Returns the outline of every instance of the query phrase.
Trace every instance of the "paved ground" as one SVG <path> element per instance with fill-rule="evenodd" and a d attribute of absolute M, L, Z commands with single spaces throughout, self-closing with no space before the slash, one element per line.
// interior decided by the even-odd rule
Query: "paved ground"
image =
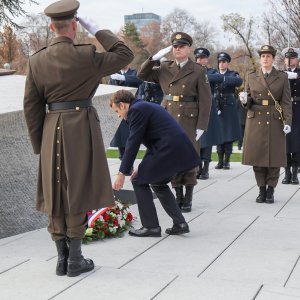
<path fill-rule="evenodd" d="M 300 218 L 300 186 L 284 185 L 280 184 L 276 190 L 276 202 L 272 205 L 254 203 L 257 192 L 252 169 L 239 163 L 232 163 L 232 170 L 213 170 L 214 163 L 210 172 L 211 178 L 205 181 L 200 181 L 194 191 L 193 211 L 185 216 L 190 225 L 191 233 L 184 236 L 169 236 L 165 234 L 160 238 L 136 238 L 126 235 L 122 238 L 91 243 L 83 247 L 85 256 L 93 258 L 97 266 L 95 271 L 73 278 L 55 276 L 56 253 L 54 245 L 45 229 L 38 230 L 0 240 L 0 299 L 31 299 L 88 299 L 156 299 L 177 299 L 248 300 L 252 299 L 263 300 L 291 300 L 300 299 Z M 163 230 L 171 225 L 171 221 L 156 200 L 159 217 Z M 119 161 L 110 159 L 110 169 L 113 175 L 117 173 Z M 132 211 L 137 216 L 137 208 L 133 204 Z M 138 217 L 135 226 L 140 226 Z M 130 182 L 125 185 L 130 188 Z"/>

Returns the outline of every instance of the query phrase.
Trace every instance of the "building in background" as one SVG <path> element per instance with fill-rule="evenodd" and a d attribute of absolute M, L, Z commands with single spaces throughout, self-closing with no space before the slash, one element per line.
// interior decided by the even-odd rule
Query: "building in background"
<path fill-rule="evenodd" d="M 145 26 L 150 24 L 151 23 L 156 22 L 159 26 L 161 23 L 161 16 L 158 15 L 153 13 L 137 13 L 135 14 L 130 15 L 126 15 L 125 14 L 124 19 L 125 24 L 129 23 L 133 23 L 136 27 L 138 32 L 140 32 L 140 29 Z"/>

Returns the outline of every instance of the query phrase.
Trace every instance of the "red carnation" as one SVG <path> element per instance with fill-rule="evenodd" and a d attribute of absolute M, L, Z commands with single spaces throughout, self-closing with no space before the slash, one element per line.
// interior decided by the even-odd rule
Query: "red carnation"
<path fill-rule="evenodd" d="M 118 209 L 116 211 L 117 216 L 118 215 L 122 212 Z"/>
<path fill-rule="evenodd" d="M 103 219 L 106 221 L 110 220 L 109 219 L 109 215 L 105 214 L 104 213 Z"/>
<path fill-rule="evenodd" d="M 113 221 L 113 225 L 116 226 L 118 226 L 118 219 L 116 217 Z"/>
<path fill-rule="evenodd" d="M 125 218 L 129 221 L 132 221 L 133 217 L 131 213 L 130 212 L 127 214 L 127 218 Z"/>

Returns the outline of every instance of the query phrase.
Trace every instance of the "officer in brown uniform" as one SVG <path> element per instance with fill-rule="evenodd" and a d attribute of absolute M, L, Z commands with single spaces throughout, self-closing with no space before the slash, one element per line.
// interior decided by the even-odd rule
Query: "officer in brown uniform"
<path fill-rule="evenodd" d="M 99 30 L 96 24 L 81 18 L 76 19 L 76 13 L 80 3 L 76 1 L 61 0 L 52 4 L 45 9 L 45 14 L 51 18 L 50 28 L 55 33 L 55 37 L 49 46 L 42 49 L 30 57 L 26 82 L 24 100 L 24 112 L 34 153 L 40 155 L 40 163 L 37 196 L 37 209 L 48 214 L 49 218 L 48 230 L 56 244 L 58 255 L 56 274 L 61 275 L 75 276 L 93 269 L 94 265 L 92 260 L 83 258 L 81 254 L 81 241 L 84 236 L 87 218 L 86 213 L 91 210 L 112 205 L 114 204 L 109 171 L 97 112 L 93 106 L 91 100 L 97 88 L 102 77 L 116 72 L 132 61 L 133 55 L 130 49 L 109 30 Z M 77 19 L 102 45 L 107 52 L 97 53 L 94 45 L 78 45 L 72 44 L 76 34 Z"/>
<path fill-rule="evenodd" d="M 281 71 L 276 70 L 272 65 L 277 51 L 270 45 L 263 45 L 259 51 L 261 68 L 256 72 L 249 72 L 245 87 L 246 92 L 240 93 L 240 100 L 248 109 L 245 131 L 242 163 L 246 165 L 252 165 L 254 170 L 256 180 L 260 190 L 259 194 L 255 201 L 258 203 L 274 203 L 274 189 L 278 183 L 280 167 L 285 167 L 287 163 L 286 154 L 286 135 L 291 131 L 292 111 L 290 88 L 287 74 Z"/>
<path fill-rule="evenodd" d="M 138 77 L 143 80 L 158 83 L 160 84 L 164 94 L 162 105 L 175 119 L 185 130 L 190 139 L 193 143 L 196 150 L 199 152 L 199 142 L 197 142 L 202 134 L 207 128 L 208 124 L 211 105 L 211 94 L 210 87 L 205 68 L 189 59 L 189 55 L 191 51 L 192 39 L 189 35 L 183 32 L 176 32 L 171 37 L 172 46 L 167 47 L 145 61 L 138 72 Z M 197 176 L 197 169 L 193 169 L 178 175 L 172 181 L 172 186 L 175 188 L 177 201 L 183 212 L 191 212 L 193 188 L 197 183 L 196 174 Z M 162 62 L 160 66 L 154 68 L 155 62 L 172 50 L 175 60 Z M 183 194 L 183 186 L 186 187 L 185 197 Z"/>

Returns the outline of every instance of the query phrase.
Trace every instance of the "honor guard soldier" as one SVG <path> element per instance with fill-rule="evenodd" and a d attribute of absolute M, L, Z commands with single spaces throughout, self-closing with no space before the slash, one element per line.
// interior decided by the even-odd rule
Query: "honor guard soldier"
<path fill-rule="evenodd" d="M 211 161 L 212 147 L 214 145 L 222 144 L 222 138 L 220 121 L 218 117 L 216 106 L 215 97 L 215 92 L 216 84 L 221 84 L 224 80 L 224 75 L 219 74 L 217 70 L 213 68 L 208 68 L 207 66 L 210 53 L 208 49 L 200 47 L 195 49 L 194 54 L 196 63 L 201 65 L 207 69 L 207 74 L 211 89 L 212 101 L 210 116 L 207 131 L 203 133 L 200 139 L 200 156 L 201 162 L 199 166 L 199 170 L 196 178 L 204 180 L 209 178 L 209 165 Z"/>
<path fill-rule="evenodd" d="M 287 71 L 286 72 L 288 75 L 291 91 L 292 107 L 292 121 L 291 132 L 286 137 L 287 166 L 285 169 L 285 176 L 281 183 L 286 184 L 299 184 L 299 180 L 297 174 L 297 170 L 300 166 L 300 79 L 299 56 L 299 49 L 293 48 L 285 48 L 282 52 L 285 58 L 284 60 Z"/>
<path fill-rule="evenodd" d="M 240 101 L 248 108 L 244 140 L 244 146 L 242 159 L 242 163 L 246 165 L 252 165 L 259 190 L 259 194 L 255 201 L 258 203 L 274 203 L 274 190 L 278 182 L 280 171 L 280 167 L 285 167 L 287 163 L 286 153 L 285 149 L 286 145 L 286 134 L 289 134 L 291 130 L 292 114 L 292 106 L 288 76 L 284 72 L 276 70 L 272 65 L 277 51 L 271 45 L 263 45 L 258 52 L 260 57 L 260 63 L 261 67 L 258 71 L 249 73 L 245 86 L 246 91 L 240 93 Z"/>
<path fill-rule="evenodd" d="M 222 135 L 223 143 L 218 145 L 217 144 L 218 163 L 214 169 L 230 169 L 230 157 L 232 153 L 233 146 L 233 142 L 241 139 L 241 130 L 240 130 L 238 113 L 236 105 L 235 89 L 241 85 L 243 81 L 240 77 L 238 72 L 229 69 L 229 65 L 231 61 L 231 58 L 229 54 L 225 52 L 218 53 L 218 66 L 220 74 L 224 74 L 224 81 L 220 84 L 217 85 L 216 96 L 217 106 L 219 118 L 221 123 Z"/>
<path fill-rule="evenodd" d="M 161 50 L 143 63 L 138 73 L 138 77 L 146 81 L 155 82 L 160 84 L 164 94 L 162 105 L 175 119 L 185 130 L 197 151 L 199 151 L 199 139 L 203 132 L 207 129 L 211 105 L 211 96 L 210 87 L 205 68 L 189 59 L 189 55 L 191 51 L 192 39 L 189 35 L 183 32 L 176 32 L 171 37 L 171 41 L 172 45 Z M 197 182 L 196 176 L 198 171 L 196 168 L 177 175 L 172 181 L 172 186 L 175 188 L 177 201 L 183 212 L 191 212 L 193 189 Z M 172 50 L 175 60 L 162 62 L 159 68 L 154 67 L 155 63 Z M 183 193 L 183 186 L 187 187 L 185 195 Z"/>
<path fill-rule="evenodd" d="M 51 20 L 50 29 L 55 33 L 55 37 L 48 47 L 43 48 L 29 58 L 28 72 L 26 80 L 24 100 L 24 113 L 34 153 L 40 155 L 40 163 L 37 196 L 37 209 L 48 214 L 49 221 L 48 230 L 55 242 L 58 254 L 58 260 L 56 270 L 57 275 L 66 275 L 73 277 L 93 269 L 94 265 L 92 260 L 84 258 L 81 253 L 81 243 L 84 236 L 87 222 L 87 212 L 96 209 L 114 204 L 114 200 L 107 161 L 97 112 L 92 103 L 92 98 L 99 84 L 102 77 L 116 72 L 131 62 L 133 58 L 133 53 L 122 41 L 109 30 L 100 30 L 96 24 L 83 18 L 76 18 L 76 13 L 79 6 L 79 1 L 62 0 L 54 3 L 47 7 L 44 12 Z M 94 45 L 75 45 L 73 42 L 76 35 L 77 21 L 92 34 L 107 52 L 98 53 Z"/>

